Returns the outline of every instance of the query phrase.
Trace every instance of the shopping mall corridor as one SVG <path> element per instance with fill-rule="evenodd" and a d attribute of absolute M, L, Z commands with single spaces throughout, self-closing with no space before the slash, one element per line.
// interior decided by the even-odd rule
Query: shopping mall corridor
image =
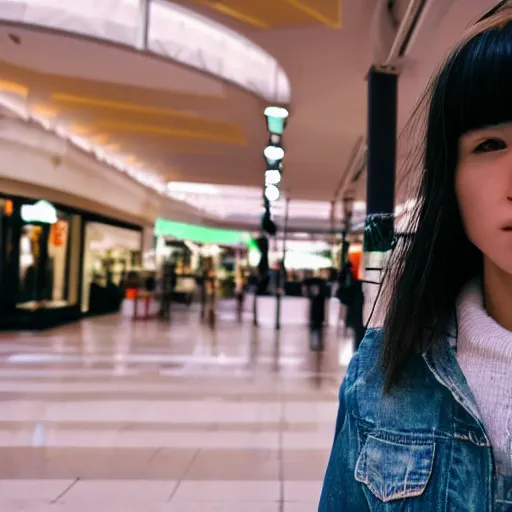
<path fill-rule="evenodd" d="M 336 414 L 338 386 L 352 352 L 350 342 L 339 339 L 333 329 L 326 331 L 326 349 L 321 359 L 309 351 L 307 328 L 285 324 L 278 335 L 271 327 L 254 328 L 248 316 L 242 325 L 236 324 L 233 305 L 225 304 L 219 313 L 215 332 L 200 324 L 197 310 L 175 309 L 171 324 L 154 320 L 133 322 L 128 315 L 96 318 L 42 333 L 0 334 L 0 511 L 5 512 L 124 512 L 198 511 L 205 512 L 308 512 L 316 509 L 322 478 L 331 445 Z"/>

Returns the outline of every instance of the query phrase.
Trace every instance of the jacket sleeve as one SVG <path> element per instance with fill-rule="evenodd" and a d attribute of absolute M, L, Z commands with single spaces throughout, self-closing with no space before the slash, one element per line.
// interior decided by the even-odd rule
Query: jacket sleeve
<path fill-rule="evenodd" d="M 318 512 L 363 512 L 369 509 L 360 483 L 355 480 L 354 472 L 358 454 L 358 439 L 357 428 L 351 411 L 355 404 L 355 397 L 353 387 L 357 377 L 358 365 L 358 356 L 356 353 L 351 362 L 339 393 L 339 408 L 337 417 L 334 441 L 324 481 Z"/>

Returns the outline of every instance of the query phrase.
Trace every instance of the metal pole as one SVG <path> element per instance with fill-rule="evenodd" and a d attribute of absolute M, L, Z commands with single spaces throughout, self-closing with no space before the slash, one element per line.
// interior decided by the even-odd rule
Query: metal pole
<path fill-rule="evenodd" d="M 335 244 L 335 210 L 336 202 L 334 199 L 331 203 L 330 217 L 330 221 L 331 241 L 331 245 L 334 246 Z"/>
<path fill-rule="evenodd" d="M 139 22 L 137 30 L 137 36 L 136 45 L 137 49 L 141 51 L 146 51 L 148 47 L 148 35 L 150 19 L 150 14 L 151 0 L 139 0 Z"/>
<path fill-rule="evenodd" d="M 283 245 L 282 262 L 280 263 L 277 280 L 276 293 L 276 314 L 275 329 L 280 331 L 281 301 L 281 287 L 284 291 L 285 282 L 283 282 L 283 268 L 285 268 L 286 250 L 288 230 L 289 208 L 290 199 L 287 197 L 286 201 L 285 212 L 284 228 L 283 233 Z"/>
<path fill-rule="evenodd" d="M 340 270 L 344 270 L 343 269 L 348 260 L 349 243 L 348 242 L 347 237 L 350 232 L 352 216 L 353 212 L 353 198 L 348 197 L 343 199 L 343 219 L 342 240 L 341 251 L 340 266 Z"/>
<path fill-rule="evenodd" d="M 331 203 L 330 225 L 331 237 L 330 241 L 331 245 L 331 253 L 332 267 L 337 269 L 337 265 L 335 260 L 336 242 L 337 240 L 335 224 L 336 224 L 336 211 L 335 213 L 336 206 L 336 202 L 334 199 Z"/>

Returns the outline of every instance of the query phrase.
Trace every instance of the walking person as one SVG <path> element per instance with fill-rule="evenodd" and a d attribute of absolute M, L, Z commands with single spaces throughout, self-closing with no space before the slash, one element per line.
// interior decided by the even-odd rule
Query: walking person
<path fill-rule="evenodd" d="M 354 281 L 353 268 L 352 262 L 348 261 L 343 266 L 338 277 L 338 284 L 336 292 L 336 296 L 340 302 L 340 306 L 338 324 L 338 330 L 339 332 L 339 327 L 342 317 L 344 316 L 345 337 L 347 334 L 347 329 L 352 326 L 350 325 L 351 317 L 351 310 L 354 300 L 354 289 L 353 285 Z"/>
<path fill-rule="evenodd" d="M 471 27 L 434 79 L 418 108 L 417 130 L 422 130 L 424 118 L 427 122 L 421 161 L 410 160 L 411 172 L 422 171 L 416 214 L 413 218 L 414 236 L 395 249 L 384 289 L 389 292 L 383 329 L 370 330 L 351 362 L 339 394 L 340 403 L 333 447 L 325 478 L 319 512 L 409 511 L 442 512 L 505 512 L 512 510 L 512 9 L 511 3 Z"/>
<path fill-rule="evenodd" d="M 177 283 L 177 277 L 176 268 L 174 264 L 170 262 L 164 262 L 161 282 L 161 293 L 160 314 L 160 318 L 164 320 L 171 320 L 171 307 L 173 294 Z"/>
<path fill-rule="evenodd" d="M 243 315 L 245 296 L 245 281 L 242 269 L 238 268 L 236 272 L 235 281 L 235 293 L 237 308 L 237 320 L 240 324 L 243 319 Z"/>
<path fill-rule="evenodd" d="M 326 281 L 315 274 L 314 276 L 305 279 L 304 283 L 307 295 L 310 301 L 309 310 L 310 345 L 310 350 L 321 352 L 324 348 L 324 343 L 323 334 L 325 318 L 325 307 L 327 295 L 327 288 Z"/>

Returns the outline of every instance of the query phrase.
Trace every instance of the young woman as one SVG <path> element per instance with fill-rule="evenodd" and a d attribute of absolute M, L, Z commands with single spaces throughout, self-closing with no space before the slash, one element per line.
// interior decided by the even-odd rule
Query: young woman
<path fill-rule="evenodd" d="M 433 81 L 426 96 L 427 123 L 421 167 L 422 173 L 414 238 L 396 251 L 392 278 L 385 285 L 390 291 L 384 328 L 369 331 L 351 363 L 340 392 L 340 405 L 335 437 L 319 508 L 320 512 L 401 511 L 450 512 L 512 512 L 512 7 L 505 7 L 472 27 Z"/>

